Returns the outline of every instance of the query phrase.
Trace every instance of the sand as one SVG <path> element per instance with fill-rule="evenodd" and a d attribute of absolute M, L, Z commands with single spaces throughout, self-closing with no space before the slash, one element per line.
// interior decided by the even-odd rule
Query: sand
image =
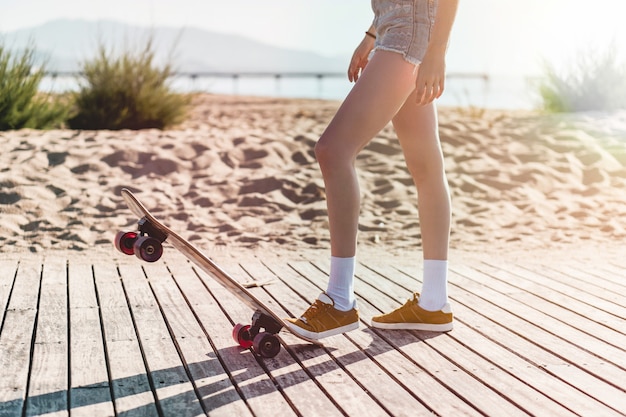
<path fill-rule="evenodd" d="M 329 243 L 323 181 L 313 154 L 313 146 L 341 103 L 332 101 L 199 95 L 195 98 L 187 121 L 172 130 L 113 131 L 27 130 L 0 132 L 0 253 L 29 252 L 44 254 L 51 249 L 113 254 L 112 239 L 118 230 L 132 229 L 136 220 L 124 204 L 119 191 L 124 187 L 131 188 L 160 219 L 205 250 L 261 250 L 283 252 L 327 248 Z M 619 251 L 626 235 L 626 113 L 547 116 L 528 112 L 441 108 L 440 129 L 453 205 L 451 248 L 478 253 L 525 252 L 592 248 Z M 386 127 L 362 153 L 357 161 L 363 196 L 359 246 L 381 254 L 420 250 L 421 240 L 416 204 L 417 196 L 391 125 Z"/>

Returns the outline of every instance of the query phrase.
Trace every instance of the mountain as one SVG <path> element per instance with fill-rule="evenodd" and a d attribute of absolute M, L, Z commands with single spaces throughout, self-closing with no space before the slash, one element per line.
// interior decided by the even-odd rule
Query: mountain
<path fill-rule="evenodd" d="M 344 72 L 348 57 L 327 57 L 311 52 L 280 48 L 239 36 L 193 28 L 173 28 L 165 27 L 143 28 L 112 21 L 100 21 L 70 20 L 63 19 L 53 21 L 31 28 L 0 34 L 5 46 L 11 49 L 20 49 L 30 45 L 35 46 L 37 53 L 46 59 L 48 71 L 79 71 L 81 62 L 94 56 L 100 42 L 117 50 L 138 49 L 145 45 L 148 39 L 153 38 L 157 61 L 164 62 L 169 59 L 177 72 L 199 72 L 203 71 L 232 72 Z"/>

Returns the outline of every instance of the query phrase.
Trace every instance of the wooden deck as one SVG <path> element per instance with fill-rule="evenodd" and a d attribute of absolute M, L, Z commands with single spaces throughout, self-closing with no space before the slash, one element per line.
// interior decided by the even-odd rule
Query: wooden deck
<path fill-rule="evenodd" d="M 456 416 L 615 416 L 626 415 L 626 259 L 619 259 L 594 265 L 572 259 L 563 262 L 543 262 L 537 259 L 497 260 L 466 258 L 451 262 L 450 295 L 456 319 L 454 331 L 444 334 L 403 331 L 378 331 L 368 328 L 369 317 L 402 304 L 419 285 L 419 265 L 400 258 L 367 258 L 359 265 L 356 287 L 363 323 L 359 330 L 327 339 L 325 349 L 306 344 L 284 333 L 284 348 L 276 358 L 264 360 L 236 346 L 230 337 L 233 323 L 249 321 L 252 312 L 172 249 L 156 264 L 145 264 L 134 258 L 92 259 L 80 253 L 39 258 L 31 254 L 1 256 L 0 267 L 0 416 L 199 416 L 406 416 L 427 415 Z M 258 295 L 286 315 L 300 314 L 326 285 L 326 255 L 302 257 L 215 257 L 221 266 L 243 282 L 271 283 L 254 289 Z"/>

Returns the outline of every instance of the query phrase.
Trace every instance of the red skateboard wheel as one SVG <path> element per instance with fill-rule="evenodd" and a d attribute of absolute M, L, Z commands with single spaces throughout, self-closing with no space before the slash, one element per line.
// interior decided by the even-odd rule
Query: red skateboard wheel
<path fill-rule="evenodd" d="M 280 351 L 281 347 L 280 342 L 277 336 L 273 334 L 265 332 L 261 332 L 253 339 L 253 348 L 255 352 L 264 358 L 272 358 L 276 356 Z"/>
<path fill-rule="evenodd" d="M 121 231 L 116 234 L 114 244 L 117 250 L 127 255 L 134 255 L 134 244 L 138 237 L 138 234 L 135 232 L 127 232 Z"/>
<path fill-rule="evenodd" d="M 161 256 L 163 252 L 161 241 L 153 237 L 147 236 L 140 236 L 135 242 L 133 247 L 135 255 L 139 258 L 145 261 L 150 262 L 154 262 L 158 260 Z"/>
<path fill-rule="evenodd" d="M 232 334 L 234 341 L 244 348 L 251 348 L 254 342 L 250 339 L 249 330 L 251 327 L 250 325 L 246 325 L 239 323 L 233 329 Z"/>

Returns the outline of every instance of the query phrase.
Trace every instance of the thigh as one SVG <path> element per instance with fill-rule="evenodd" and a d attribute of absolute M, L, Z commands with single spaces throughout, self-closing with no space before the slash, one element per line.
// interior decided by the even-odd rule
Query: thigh
<path fill-rule="evenodd" d="M 345 156 L 355 158 L 359 151 L 394 117 L 414 88 L 414 84 L 416 76 L 416 66 L 409 63 L 398 53 L 383 51 L 377 51 L 368 64 L 357 82 L 345 100 L 322 136 L 318 145 L 331 148 L 333 152 L 338 152 Z"/>

